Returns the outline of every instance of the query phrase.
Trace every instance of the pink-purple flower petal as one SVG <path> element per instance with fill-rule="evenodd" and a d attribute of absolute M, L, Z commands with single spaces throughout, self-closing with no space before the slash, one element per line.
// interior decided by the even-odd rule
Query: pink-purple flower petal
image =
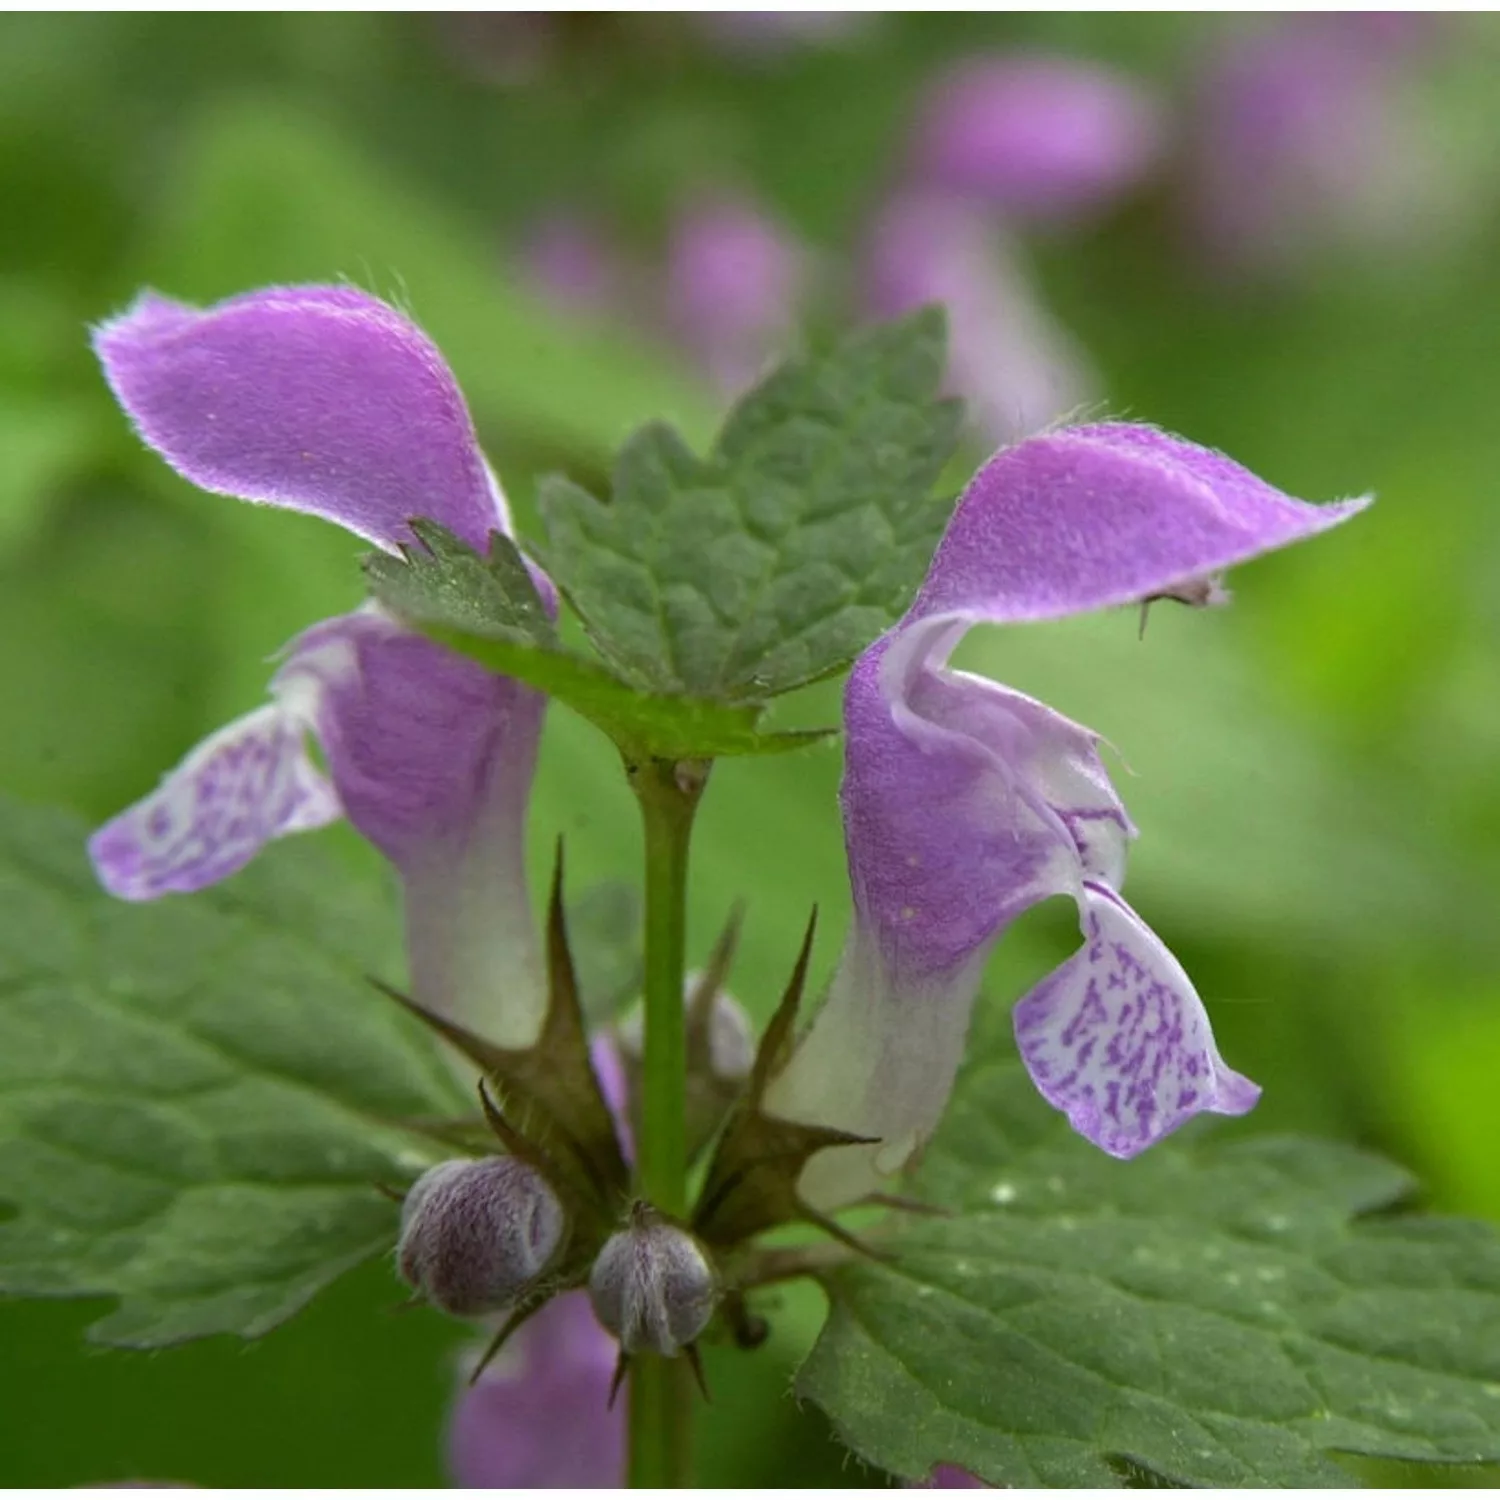
<path fill-rule="evenodd" d="M 370 608 L 322 622 L 294 640 L 271 684 L 273 702 L 217 732 L 191 753 L 156 792 L 106 824 L 89 843 L 99 878 L 113 893 L 136 900 L 201 889 L 241 869 L 272 838 L 332 821 L 341 813 L 394 864 L 403 882 L 409 971 L 416 996 L 426 1007 L 476 1028 L 501 1045 L 524 1046 L 534 1040 L 544 1002 L 541 961 L 525 879 L 525 819 L 545 708 L 542 695 L 410 632 L 377 609 Z M 327 778 L 312 765 L 305 746 L 309 733 L 317 739 L 328 767 Z"/>
<path fill-rule="evenodd" d="M 406 523 L 415 516 L 434 518 L 475 546 L 483 547 L 492 528 L 506 529 L 502 502 L 479 450 L 470 417 L 451 373 L 435 346 L 410 320 L 378 299 L 349 286 L 270 287 L 199 310 L 147 291 L 129 310 L 97 328 L 94 343 L 112 389 L 144 440 L 190 481 L 209 491 L 320 515 L 389 550 L 410 538 Z"/>
<path fill-rule="evenodd" d="M 939 1488 L 980 1488 L 991 1487 L 963 1468 L 950 1464 L 939 1464 L 933 1468 L 927 1480 L 908 1487 Z"/>
<path fill-rule="evenodd" d="M 920 623 L 887 636 L 857 662 L 845 694 L 846 766 L 841 796 L 856 920 L 824 1005 L 766 1096 L 769 1109 L 786 1117 L 878 1137 L 881 1144 L 824 1151 L 810 1163 L 800 1182 L 804 1197 L 826 1210 L 866 1197 L 912 1156 L 936 1127 L 957 1073 L 984 964 L 995 943 L 1023 912 L 1052 895 L 1079 893 L 1086 873 L 1121 878 L 1126 846 L 1134 831 L 1098 756 L 1098 737 L 1031 698 L 942 665 L 955 636 Z"/>
<path fill-rule="evenodd" d="M 89 848 L 106 887 L 134 899 L 202 888 L 240 869 L 270 839 L 344 814 L 396 866 L 403 883 L 412 985 L 421 1003 L 512 1047 L 534 1041 L 544 1006 L 541 966 L 525 882 L 525 816 L 544 711 L 541 695 L 443 649 L 372 606 L 313 626 L 292 643 L 271 684 L 273 703 L 209 738 L 149 797 L 99 830 Z M 315 513 L 389 549 L 409 539 L 408 520 L 432 517 L 478 548 L 508 523 L 503 498 L 477 444 L 461 394 L 436 347 L 403 314 L 351 286 L 268 288 L 201 310 L 146 292 L 126 314 L 100 327 L 94 340 L 111 386 L 145 439 L 184 476 L 213 491 Z M 327 764 L 326 777 L 307 759 L 306 736 L 317 738 Z"/>
<path fill-rule="evenodd" d="M 1068 428 L 1001 450 L 980 470 L 962 496 L 908 619 L 945 615 L 1002 623 L 1048 619 L 1119 605 L 1164 592 L 1331 528 L 1367 506 L 1368 497 L 1315 506 L 1285 495 L 1227 457 L 1146 425 L 1105 422 Z"/>
<path fill-rule="evenodd" d="M 516 1333 L 510 1345 L 473 1386 L 462 1390 L 451 1418 L 447 1439 L 448 1465 L 458 1486 L 470 1489 L 550 1488 L 614 1488 L 624 1485 L 625 1402 L 608 1405 L 617 1346 L 596 1322 L 586 1293 L 578 1290 L 552 1300 Z"/>

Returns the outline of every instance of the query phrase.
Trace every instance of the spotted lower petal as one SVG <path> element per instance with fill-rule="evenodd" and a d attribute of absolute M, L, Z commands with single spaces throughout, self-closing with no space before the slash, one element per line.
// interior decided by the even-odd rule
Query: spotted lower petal
<path fill-rule="evenodd" d="M 1148 1148 L 1200 1112 L 1241 1115 L 1255 1105 L 1261 1089 L 1225 1065 L 1215 1046 L 1207 1014 L 1190 980 L 1167 948 L 1120 897 L 1104 887 L 1088 883 L 1080 907 L 1086 944 L 1015 1007 L 1014 1024 L 1021 1055 L 1042 1096 L 1067 1115 L 1074 1129 L 1113 1156 L 1129 1158 Z"/>
<path fill-rule="evenodd" d="M 206 739 L 166 776 L 158 789 L 101 827 L 89 841 L 89 851 L 100 880 L 113 895 L 130 900 L 149 900 L 170 893 L 191 892 L 213 884 L 240 870 L 270 841 L 288 833 L 319 827 L 336 819 L 342 810 L 334 789 L 309 759 L 305 744 L 307 724 L 285 706 L 273 703 L 240 718 Z"/>

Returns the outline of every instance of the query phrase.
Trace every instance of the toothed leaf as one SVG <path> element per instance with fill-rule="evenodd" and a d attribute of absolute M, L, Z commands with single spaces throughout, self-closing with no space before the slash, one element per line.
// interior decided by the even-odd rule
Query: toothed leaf
<path fill-rule="evenodd" d="M 1439 1462 L 1500 1461 L 1500 1237 L 1490 1225 L 1395 1212 L 1412 1185 L 1398 1168 L 1341 1145 L 1286 1139 L 1223 1140 L 1211 1129 L 1176 1137 L 1129 1163 L 1095 1151 L 1044 1105 L 1003 1041 L 977 1047 L 919 1181 L 925 1196 L 955 1209 L 953 1218 L 894 1217 L 877 1242 L 889 1261 L 855 1261 L 826 1276 L 832 1317 L 797 1381 L 856 1454 L 901 1476 L 924 1478 L 936 1463 L 955 1463 L 997 1486 L 1122 1486 L 1148 1476 L 1172 1486 L 1349 1486 L 1336 1452 Z"/>
<path fill-rule="evenodd" d="M 398 1211 L 376 1184 L 400 1189 L 448 1151 L 440 1142 L 401 1121 L 447 1115 L 466 1104 L 428 1037 L 384 1002 L 365 977 L 372 968 L 393 971 L 391 903 L 383 893 L 366 891 L 304 844 L 270 849 L 251 869 L 209 892 L 143 905 L 123 904 L 99 890 L 83 854 L 87 828 L 68 815 L 0 801 L 0 1293 L 52 1297 L 109 1296 L 116 1306 L 89 1329 L 98 1342 L 145 1347 L 223 1333 L 257 1338 L 290 1316 L 343 1271 L 394 1246 Z"/>
<path fill-rule="evenodd" d="M 621 676 L 644 691 L 756 703 L 843 668 L 898 616 L 920 582 L 952 506 L 929 492 L 956 444 L 962 409 L 939 395 L 947 360 L 942 311 L 931 307 L 897 322 L 854 331 L 829 351 L 790 361 L 776 370 L 733 409 L 708 457 L 700 459 L 672 429 L 657 423 L 640 430 L 619 453 L 608 504 L 563 478 L 543 481 L 540 498 L 547 538 L 543 562 L 584 621 L 600 653 Z"/>

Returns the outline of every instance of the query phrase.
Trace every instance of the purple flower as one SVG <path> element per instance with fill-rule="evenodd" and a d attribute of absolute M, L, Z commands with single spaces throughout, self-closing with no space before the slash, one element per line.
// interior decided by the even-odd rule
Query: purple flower
<path fill-rule="evenodd" d="M 1325 14 L 1278 17 L 1268 26 L 1235 35 L 1213 56 L 1199 84 L 1191 181 L 1193 222 L 1210 256 L 1227 269 L 1249 272 L 1280 272 L 1323 246 L 1341 243 L 1392 244 L 1444 227 L 1457 185 L 1406 93 L 1414 53 L 1429 35 L 1418 17 L 1383 17 Z"/>
<path fill-rule="evenodd" d="M 412 984 L 426 1006 L 477 1026 L 502 1045 L 525 1045 L 540 1025 L 544 996 L 523 868 L 524 820 L 545 703 L 539 694 L 436 646 L 369 605 L 315 625 L 292 642 L 270 684 L 271 701 L 208 737 L 148 796 L 97 831 L 89 847 L 99 878 L 112 893 L 133 901 L 200 889 L 241 869 L 269 840 L 345 816 L 395 864 L 403 882 Z M 409 538 L 409 518 L 432 517 L 478 548 L 510 524 L 502 495 L 481 453 L 462 396 L 436 347 L 398 311 L 351 287 L 268 288 L 200 310 L 149 293 L 96 332 L 95 345 L 112 389 L 145 441 L 187 479 L 213 492 L 320 515 L 388 551 Z M 307 754 L 309 733 L 320 743 L 328 775 Z"/>
<path fill-rule="evenodd" d="M 865 293 L 867 311 L 874 317 L 892 317 L 934 301 L 944 303 L 949 315 L 949 376 L 952 389 L 966 400 L 970 420 L 989 443 L 1000 444 L 1033 434 L 1090 400 L 1096 383 L 1086 356 L 1038 298 L 1019 251 L 981 207 L 948 194 L 907 190 L 890 199 L 875 222 L 866 250 Z"/>
<path fill-rule="evenodd" d="M 668 322 L 726 397 L 736 395 L 752 384 L 789 341 L 808 270 L 806 254 L 788 233 L 746 199 L 719 194 L 693 202 L 676 220 L 668 250 L 665 278 Z"/>
<path fill-rule="evenodd" d="M 523 1326 L 475 1384 L 462 1390 L 452 1415 L 447 1442 L 450 1469 L 458 1486 L 475 1489 L 534 1488 L 614 1488 L 624 1484 L 624 1402 L 608 1405 L 618 1347 L 594 1319 L 586 1291 L 575 1291 L 554 1299 Z"/>
<path fill-rule="evenodd" d="M 1039 1090 L 1088 1139 L 1114 1156 L 1133 1157 L 1202 1110 L 1235 1115 L 1251 1109 L 1260 1091 L 1220 1059 L 1203 1005 L 1171 952 L 1119 895 L 1132 825 L 1099 757 L 1097 736 L 1036 701 L 945 665 L 970 625 L 1045 620 L 1170 593 L 1191 597 L 1219 570 L 1324 530 L 1362 509 L 1366 499 L 1315 508 L 1285 496 L 1225 457 L 1142 425 L 1104 424 L 1068 429 L 1002 450 L 979 471 L 960 501 L 917 599 L 901 622 L 862 654 L 845 693 L 846 767 L 841 795 L 856 917 L 826 1002 L 766 1099 L 778 1115 L 879 1137 L 880 1145 L 821 1152 L 801 1180 L 808 1199 L 824 1209 L 860 1199 L 906 1163 L 937 1124 L 952 1085 L 986 958 L 1011 921 L 1048 896 L 1071 895 L 1078 907 L 1084 945 L 1014 1007 L 1021 1056 Z"/>
<path fill-rule="evenodd" d="M 534 224 L 522 248 L 522 266 L 530 281 L 552 305 L 565 312 L 598 316 L 618 309 L 625 295 L 627 275 L 605 230 L 583 214 L 557 210 Z"/>
<path fill-rule="evenodd" d="M 922 184 L 979 199 L 1009 216 L 1048 218 L 1073 215 L 1111 202 L 1145 175 L 1158 154 L 1162 131 L 1158 108 L 1139 86 L 1113 70 L 1069 58 L 1021 54 L 968 60 L 938 79 L 922 107 L 912 150 L 913 175 Z"/>

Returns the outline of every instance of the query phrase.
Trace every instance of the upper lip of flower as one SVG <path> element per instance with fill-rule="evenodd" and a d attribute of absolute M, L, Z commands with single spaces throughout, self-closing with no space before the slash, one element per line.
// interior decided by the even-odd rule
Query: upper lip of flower
<path fill-rule="evenodd" d="M 461 392 L 436 346 L 408 319 L 378 299 L 349 286 L 306 285 L 265 288 L 201 310 L 145 290 L 124 313 L 98 326 L 93 341 L 112 389 L 144 440 L 191 482 L 216 493 L 316 514 L 389 551 L 411 538 L 406 523 L 414 516 L 433 518 L 474 546 L 483 548 L 491 528 L 510 530 L 504 499 L 485 463 Z"/>

